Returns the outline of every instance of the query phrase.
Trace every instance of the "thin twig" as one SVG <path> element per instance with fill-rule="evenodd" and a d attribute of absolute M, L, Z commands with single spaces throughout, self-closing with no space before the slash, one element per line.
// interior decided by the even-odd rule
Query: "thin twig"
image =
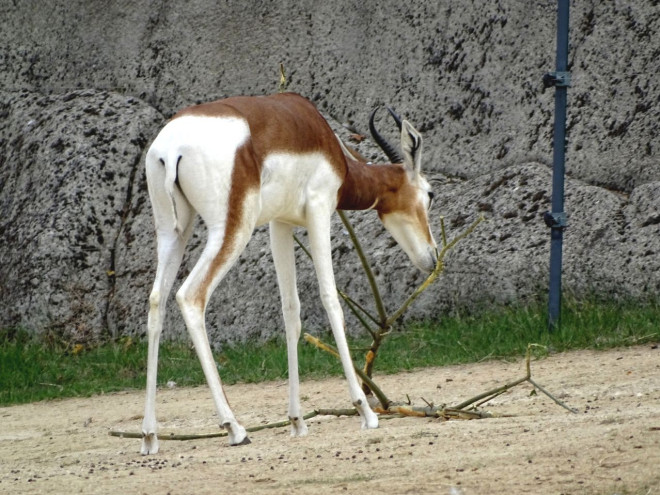
<path fill-rule="evenodd" d="M 347 219 L 344 212 L 340 210 L 336 210 L 339 216 L 347 230 L 361 262 L 364 270 L 369 282 L 373 295 L 379 317 L 381 323 L 387 321 L 387 316 L 381 296 L 373 273 L 364 253 L 364 252 L 351 224 Z"/>
<path fill-rule="evenodd" d="M 464 401 L 459 404 L 451 407 L 453 408 L 451 409 L 462 410 L 476 402 L 482 400 L 486 398 L 493 398 L 490 396 L 499 395 L 518 385 L 524 382 L 529 378 L 525 377 L 519 379 L 496 388 L 480 394 L 476 396 Z"/>
<path fill-rule="evenodd" d="M 357 410 L 353 408 L 354 409 L 319 409 L 315 411 L 317 415 L 340 416 L 354 416 L 359 414 Z"/>
<path fill-rule="evenodd" d="M 577 409 L 571 408 L 542 387 L 531 378 L 531 349 L 534 347 L 544 347 L 537 344 L 528 344 L 525 363 L 526 375 L 519 379 L 478 395 L 461 403 L 453 408 L 461 410 L 475 402 L 480 401 L 475 407 L 495 398 L 495 397 L 524 382 L 528 382 L 559 405 L 572 413 L 578 413 Z"/>
<path fill-rule="evenodd" d="M 446 231 L 445 228 L 444 220 L 444 216 L 440 216 L 441 233 L 442 237 L 442 243 L 443 247 L 447 245 Z"/>
<path fill-rule="evenodd" d="M 216 432 L 203 434 L 185 434 L 163 433 L 158 436 L 159 440 L 181 440 L 179 441 L 202 439 L 224 437 L 228 435 L 227 431 Z M 248 432 L 254 432 L 268 429 L 284 427 L 292 423 L 288 420 L 256 426 L 252 426 L 245 429 Z M 144 436 L 142 433 L 110 431 L 108 435 L 123 438 L 141 438 Z M 303 416 L 304 421 L 310 419 L 324 413 L 316 410 Z"/>
<path fill-rule="evenodd" d="M 344 291 L 338 290 L 339 295 L 348 303 L 354 305 L 356 309 L 369 318 L 375 325 L 380 325 L 380 323 L 376 317 L 372 315 L 369 311 L 345 293 Z"/>
<path fill-rule="evenodd" d="M 405 406 L 391 406 L 385 410 L 379 409 L 375 410 L 382 414 L 398 414 L 402 416 L 419 417 L 427 417 L 427 413 L 424 411 L 417 410 L 413 408 Z"/>
<path fill-rule="evenodd" d="M 306 248 L 295 234 L 293 234 L 293 237 L 295 241 L 298 245 L 309 258 L 309 259 L 313 261 L 312 255 L 311 254 L 307 248 Z"/>
<path fill-rule="evenodd" d="M 324 351 L 332 355 L 338 359 L 340 359 L 340 356 L 337 350 L 333 347 L 323 342 L 319 339 L 305 332 L 304 338 L 307 342 Z"/>
<path fill-rule="evenodd" d="M 353 366 L 354 370 L 364 383 L 366 383 L 371 390 L 385 409 L 391 404 L 391 402 L 378 386 L 374 383 L 372 379 L 365 374 L 363 370 L 354 365 Z M 305 340 L 318 348 L 327 352 L 339 359 L 340 358 L 339 354 L 335 348 L 323 342 L 319 339 L 305 332 L 304 337 Z"/>
<path fill-rule="evenodd" d="M 481 216 L 471 224 L 465 231 L 458 235 L 449 243 L 444 245 L 438 254 L 436 266 L 433 271 L 427 278 L 409 297 L 396 312 L 391 315 L 386 321 L 386 326 L 392 325 L 397 319 L 403 315 L 410 305 L 421 293 L 425 291 L 430 284 L 434 282 L 436 278 L 440 275 L 444 269 L 444 258 L 447 252 L 451 249 L 461 240 L 472 233 L 479 223 L 483 222 L 485 217 Z"/>
<path fill-rule="evenodd" d="M 280 63 L 279 70 L 280 68 L 280 79 L 278 89 L 278 93 L 282 93 L 287 90 L 288 82 L 285 72 L 283 63 Z"/>
<path fill-rule="evenodd" d="M 451 408 L 445 408 L 441 410 L 442 414 L 438 414 L 438 417 L 442 417 L 446 419 L 462 419 L 466 420 L 479 419 L 490 418 L 494 416 L 486 411 L 471 411 L 459 410 Z"/>
<path fill-rule="evenodd" d="M 551 394 L 538 384 L 530 377 L 527 381 L 528 381 L 535 387 L 551 399 L 556 403 L 570 412 L 578 415 L 579 411 L 575 409 L 570 407 L 560 400 Z"/>
<path fill-rule="evenodd" d="M 506 390 L 503 390 L 499 393 L 497 393 L 489 397 L 485 398 L 481 401 L 474 404 L 473 409 L 475 409 L 475 410 L 484 404 L 506 392 Z"/>
<path fill-rule="evenodd" d="M 361 306 L 342 291 L 338 290 L 338 293 L 346 303 L 351 311 L 362 325 L 374 339 L 375 338 L 376 332 L 369 326 L 368 322 L 364 319 L 362 315 L 365 315 L 378 325 L 379 323 Z"/>
<path fill-rule="evenodd" d="M 531 357 L 531 348 L 538 345 L 529 343 L 526 352 L 526 375 L 519 379 L 483 393 L 469 399 L 455 406 L 454 409 L 461 410 L 470 405 L 481 400 L 480 404 L 486 402 L 516 386 L 530 379 L 531 375 L 531 367 L 530 363 Z"/>

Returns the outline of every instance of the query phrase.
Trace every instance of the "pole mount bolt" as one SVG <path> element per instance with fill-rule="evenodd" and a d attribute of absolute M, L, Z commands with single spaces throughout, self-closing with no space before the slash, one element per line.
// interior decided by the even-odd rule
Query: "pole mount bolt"
<path fill-rule="evenodd" d="M 544 88 L 559 87 L 571 87 L 571 72 L 551 72 L 545 74 L 542 79 Z"/>
<path fill-rule="evenodd" d="M 558 213 L 546 211 L 543 215 L 543 219 L 547 226 L 552 229 L 564 229 L 567 227 L 566 216 L 565 212 L 558 212 Z"/>

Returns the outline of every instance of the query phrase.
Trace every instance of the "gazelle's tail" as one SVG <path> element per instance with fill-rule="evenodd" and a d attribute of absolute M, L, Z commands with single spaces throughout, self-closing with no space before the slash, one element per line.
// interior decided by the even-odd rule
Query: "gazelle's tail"
<path fill-rule="evenodd" d="M 175 230 L 179 235 L 183 234 L 183 228 L 180 224 L 179 219 L 177 214 L 176 203 L 174 192 L 175 185 L 178 185 L 178 167 L 182 157 L 182 155 L 178 155 L 175 160 L 173 156 L 168 158 L 164 161 L 165 167 L 165 173 L 164 188 L 170 200 L 173 223 Z"/>

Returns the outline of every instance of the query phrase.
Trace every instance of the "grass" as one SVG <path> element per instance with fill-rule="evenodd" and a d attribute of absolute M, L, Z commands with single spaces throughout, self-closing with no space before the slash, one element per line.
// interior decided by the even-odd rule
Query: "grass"
<path fill-rule="evenodd" d="M 376 373 L 390 373 L 422 367 L 473 362 L 488 359 L 517 358 L 523 355 L 529 342 L 546 345 L 550 352 L 577 349 L 600 349 L 660 341 L 660 308 L 659 304 L 624 302 L 573 301 L 564 304 L 561 329 L 549 335 L 545 330 L 545 308 L 541 305 L 522 308 L 502 308 L 477 315 L 459 315 L 436 322 L 415 323 L 402 330 L 393 332 L 385 341 L 376 362 Z M 128 338 L 92 347 L 72 346 L 54 342 L 35 341 L 20 331 L 0 330 L 0 405 L 6 405 L 67 397 L 86 396 L 128 389 L 143 389 L 145 384 L 146 343 Z M 286 346 L 282 338 L 268 343 L 228 347 L 215 355 L 224 383 L 251 382 L 287 378 Z M 163 385 L 172 380 L 179 386 L 201 385 L 205 380 L 195 354 L 188 343 L 166 342 L 160 346 L 159 383 Z M 302 377 L 313 378 L 342 374 L 341 367 L 333 357 L 303 342 L 300 346 L 300 369 Z M 351 340 L 357 364 L 361 362 L 370 341 L 366 339 Z M 331 336 L 322 335 L 324 342 L 333 343 Z"/>

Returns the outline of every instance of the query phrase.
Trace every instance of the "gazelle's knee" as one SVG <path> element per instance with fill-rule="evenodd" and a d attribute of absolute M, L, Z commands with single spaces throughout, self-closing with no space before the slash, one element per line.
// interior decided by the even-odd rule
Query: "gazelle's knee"
<path fill-rule="evenodd" d="M 150 293 L 149 298 L 149 302 L 150 308 L 151 310 L 158 309 L 161 303 L 161 292 L 157 290 L 154 290 Z"/>
<path fill-rule="evenodd" d="M 298 297 L 288 297 L 283 300 L 282 305 L 282 311 L 285 316 L 289 315 L 296 316 L 300 314 L 301 306 Z"/>
<path fill-rule="evenodd" d="M 176 301 L 180 309 L 182 309 L 186 306 L 190 304 L 191 300 L 191 299 L 188 293 L 185 288 L 186 287 L 182 287 L 176 292 L 175 297 Z"/>
<path fill-rule="evenodd" d="M 289 346 L 293 346 L 297 345 L 301 334 L 301 322 L 299 316 L 296 316 L 291 318 L 285 318 L 286 339 Z"/>
<path fill-rule="evenodd" d="M 158 289 L 153 289 L 149 296 L 149 319 L 155 322 L 157 319 L 162 318 L 162 314 L 164 310 L 165 304 L 162 293 Z"/>
<path fill-rule="evenodd" d="M 149 297 L 149 302 L 150 306 L 149 309 L 147 327 L 148 335 L 150 339 L 159 338 L 162 331 L 162 324 L 164 308 L 160 293 L 154 290 Z"/>
<path fill-rule="evenodd" d="M 187 324 L 196 323 L 199 318 L 203 319 L 204 309 L 204 301 L 195 292 L 191 291 L 184 286 L 176 292 L 176 300 L 182 314 Z"/>
<path fill-rule="evenodd" d="M 342 313 L 342 311 L 340 303 L 336 293 L 331 293 L 323 291 L 320 295 L 321 302 L 324 308 L 328 314 Z"/>

